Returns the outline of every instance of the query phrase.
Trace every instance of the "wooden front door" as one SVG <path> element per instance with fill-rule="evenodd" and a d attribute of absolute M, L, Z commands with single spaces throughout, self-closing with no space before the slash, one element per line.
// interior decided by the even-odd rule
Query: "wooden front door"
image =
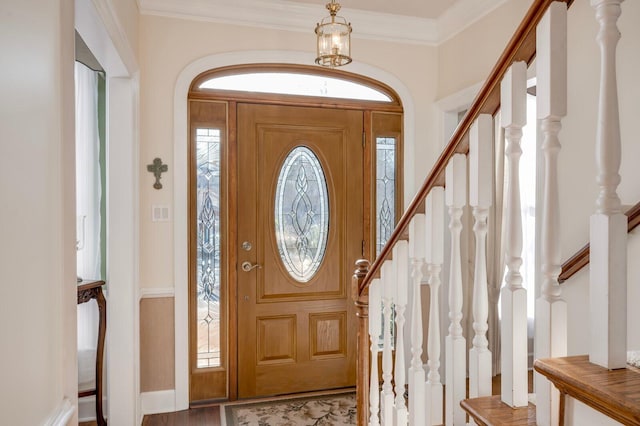
<path fill-rule="evenodd" d="M 350 293 L 350 281 L 355 260 L 363 254 L 363 115 L 361 111 L 266 105 L 238 104 L 238 259 L 238 397 L 244 398 L 355 386 L 356 319 Z"/>

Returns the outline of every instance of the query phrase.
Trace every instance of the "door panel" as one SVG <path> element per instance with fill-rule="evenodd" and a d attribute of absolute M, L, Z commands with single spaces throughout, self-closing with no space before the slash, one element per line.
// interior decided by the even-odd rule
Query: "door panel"
<path fill-rule="evenodd" d="M 349 289 L 353 263 L 361 256 L 363 235 L 362 112 L 327 109 L 238 104 L 238 353 L 238 396 L 242 398 L 351 386 L 355 384 L 356 320 Z M 323 174 L 325 179 L 327 212 L 318 211 L 322 203 L 314 202 L 324 193 L 318 183 Z M 287 195 L 278 190 L 278 179 L 290 175 Z M 325 243 L 322 237 L 322 222 L 328 218 Z M 318 264 L 318 247 L 325 249 Z M 315 258 L 318 270 L 309 269 Z M 311 165 L 315 160 L 322 172 Z M 284 214 L 276 218 L 276 210 Z M 250 262 L 244 271 L 243 262 Z"/>

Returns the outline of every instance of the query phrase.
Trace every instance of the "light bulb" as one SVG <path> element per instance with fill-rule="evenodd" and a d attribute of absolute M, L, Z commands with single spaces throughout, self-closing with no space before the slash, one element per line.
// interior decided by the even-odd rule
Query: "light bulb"
<path fill-rule="evenodd" d="M 334 52 L 338 52 L 342 49 L 341 42 L 340 34 L 338 34 L 334 33 L 332 36 L 332 49 Z"/>

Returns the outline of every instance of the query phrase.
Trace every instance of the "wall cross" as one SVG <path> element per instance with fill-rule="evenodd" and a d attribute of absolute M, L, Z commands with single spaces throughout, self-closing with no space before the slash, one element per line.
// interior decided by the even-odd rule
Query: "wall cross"
<path fill-rule="evenodd" d="M 161 174 L 168 171 L 168 165 L 162 164 L 162 160 L 159 158 L 155 158 L 152 164 L 147 165 L 147 171 L 152 172 L 155 177 L 155 182 L 153 185 L 154 188 L 159 190 L 163 187 L 160 182 Z"/>

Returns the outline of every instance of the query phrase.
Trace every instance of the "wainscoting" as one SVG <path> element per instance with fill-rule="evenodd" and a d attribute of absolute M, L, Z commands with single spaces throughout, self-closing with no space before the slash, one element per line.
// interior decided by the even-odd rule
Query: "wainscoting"
<path fill-rule="evenodd" d="M 174 297 L 150 297 L 145 295 L 140 301 L 140 389 L 142 393 L 170 390 L 175 389 L 175 376 L 174 301 Z"/>

